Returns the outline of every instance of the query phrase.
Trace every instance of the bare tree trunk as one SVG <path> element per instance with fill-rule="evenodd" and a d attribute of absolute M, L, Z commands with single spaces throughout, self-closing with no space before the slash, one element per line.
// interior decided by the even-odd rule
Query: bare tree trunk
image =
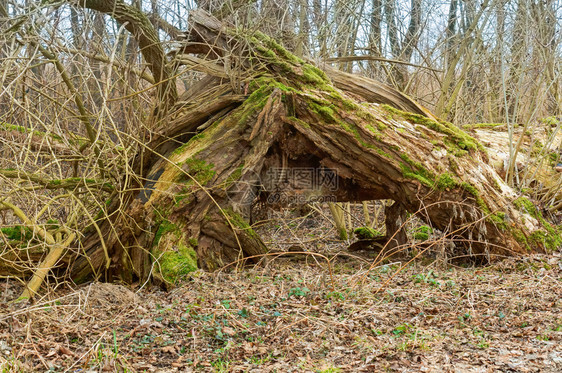
<path fill-rule="evenodd" d="M 382 16 L 382 0 L 372 0 L 372 5 L 370 20 L 369 47 L 370 52 L 376 56 L 382 56 L 382 34 L 381 30 Z M 377 75 L 378 67 L 376 61 L 369 61 L 369 68 L 371 72 L 371 77 L 375 77 Z"/>

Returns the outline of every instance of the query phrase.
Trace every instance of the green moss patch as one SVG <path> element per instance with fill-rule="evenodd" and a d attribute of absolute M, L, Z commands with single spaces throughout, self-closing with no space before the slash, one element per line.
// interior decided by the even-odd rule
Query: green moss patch
<path fill-rule="evenodd" d="M 401 154 L 401 157 L 404 162 L 399 163 L 404 177 L 417 180 L 421 182 L 424 186 L 433 187 L 434 183 L 435 175 L 430 171 L 425 168 L 421 163 L 414 161 L 406 154 Z"/>
<path fill-rule="evenodd" d="M 179 245 L 176 249 L 169 249 L 163 252 L 155 250 L 154 255 L 156 259 L 158 259 L 159 266 L 159 271 L 163 279 L 168 283 L 175 284 L 183 277 L 192 272 L 197 270 L 197 255 L 194 249 L 190 246 Z"/>
<path fill-rule="evenodd" d="M 415 240 L 423 241 L 427 241 L 432 233 L 433 233 L 433 229 L 431 227 L 427 226 L 424 225 L 416 228 L 413 236 Z"/>
<path fill-rule="evenodd" d="M 167 220 L 163 220 L 160 224 L 156 233 L 153 240 L 153 246 L 158 246 L 159 243 L 162 236 L 169 232 L 175 232 L 179 231 L 178 227 L 173 223 Z"/>
<path fill-rule="evenodd" d="M 203 160 L 195 158 L 189 158 L 182 163 L 182 169 L 185 171 L 202 186 L 206 185 L 214 176 L 216 172 L 213 169 L 214 165 Z M 187 176 L 182 174 L 180 177 L 180 181 L 189 183 L 194 181 Z"/>
<path fill-rule="evenodd" d="M 437 188 L 440 190 L 450 190 L 455 188 L 458 184 L 457 180 L 456 180 L 455 176 L 449 173 L 445 173 L 441 175 L 440 175 L 436 183 Z"/>
<path fill-rule="evenodd" d="M 195 143 L 205 138 L 205 136 L 206 136 L 204 132 L 202 132 L 191 137 L 188 142 L 180 146 L 174 150 L 172 154 L 175 155 L 180 155 L 184 153 L 186 149 L 190 147 Z"/>
<path fill-rule="evenodd" d="M 253 230 L 246 220 L 239 214 L 235 212 L 231 209 L 224 209 L 223 211 L 228 217 L 233 226 L 239 229 L 244 231 L 247 234 L 252 237 L 258 237 L 257 233 Z"/>
<path fill-rule="evenodd" d="M 409 122 L 422 125 L 437 132 L 445 134 L 449 140 L 448 143 L 451 152 L 455 153 L 457 148 L 464 151 L 477 150 L 485 152 L 485 148 L 474 138 L 459 128 L 448 122 L 442 121 L 439 122 L 422 115 L 402 111 L 388 105 L 381 105 L 388 113 L 399 117 Z M 456 152 L 460 155 L 461 153 Z"/>
<path fill-rule="evenodd" d="M 306 83 L 311 83 L 321 85 L 331 83 L 323 71 L 309 64 L 305 64 L 303 67 L 303 77 Z"/>
<path fill-rule="evenodd" d="M 368 227 L 355 228 L 354 233 L 358 239 L 362 240 L 369 239 L 375 239 L 384 236 L 381 232 L 372 228 Z"/>
<path fill-rule="evenodd" d="M 498 129 L 503 126 L 507 126 L 506 125 L 505 123 L 477 123 L 473 124 L 466 124 L 461 127 L 466 130 L 481 129 Z"/>
<path fill-rule="evenodd" d="M 472 195 L 476 201 L 478 205 L 484 214 L 489 215 L 491 212 L 489 208 L 481 196 L 477 188 L 470 184 L 466 182 L 462 182 L 460 186 L 466 191 Z"/>
<path fill-rule="evenodd" d="M 555 227 L 545 220 L 542 214 L 530 200 L 525 197 L 518 197 L 513 203 L 519 210 L 527 213 L 540 222 L 543 228 L 543 229 L 532 233 L 529 238 L 530 242 L 543 246 L 547 249 L 552 251 L 556 250 L 562 246 L 562 232 L 560 231 L 560 227 Z"/>
<path fill-rule="evenodd" d="M 191 237 L 186 243 L 184 241 L 181 229 L 175 224 L 167 220 L 162 220 L 159 225 L 153 240 L 153 249 L 151 250 L 154 260 L 158 260 L 158 269 L 161 276 L 165 282 L 172 284 L 176 283 L 180 278 L 191 272 L 197 270 L 197 255 L 193 247 L 197 246 L 197 240 Z"/>
<path fill-rule="evenodd" d="M 12 227 L 5 227 L 0 229 L 1 234 L 5 236 L 6 239 L 16 241 L 30 241 L 33 236 L 31 229 L 27 227 L 19 225 L 16 225 Z"/>

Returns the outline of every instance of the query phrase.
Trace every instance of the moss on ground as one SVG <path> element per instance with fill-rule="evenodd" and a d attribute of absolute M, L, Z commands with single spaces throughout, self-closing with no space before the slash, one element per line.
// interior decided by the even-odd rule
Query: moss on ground
<path fill-rule="evenodd" d="M 354 230 L 354 233 L 358 239 L 362 240 L 369 239 L 375 239 L 384 236 L 381 232 L 372 228 L 368 227 L 359 227 Z"/>

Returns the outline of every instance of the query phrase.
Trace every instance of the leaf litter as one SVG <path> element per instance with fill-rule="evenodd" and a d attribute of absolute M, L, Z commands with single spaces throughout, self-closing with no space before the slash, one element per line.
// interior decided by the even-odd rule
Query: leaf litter
<path fill-rule="evenodd" d="M 389 261 L 369 271 L 370 258 L 341 253 L 331 257 L 329 270 L 325 261 L 309 255 L 274 256 L 269 261 L 237 271 L 210 273 L 196 271 L 171 291 L 150 287 L 97 283 L 51 291 L 33 304 L 13 304 L 6 301 L 21 290 L 16 282 L 5 280 L 0 285 L 0 366 L 3 372 L 308 372 L 366 372 L 381 371 L 416 372 L 562 372 L 562 256 L 560 252 L 507 259 L 488 266 L 465 268 L 434 262 L 415 261 L 398 271 L 407 260 Z M 269 236 L 280 242 L 282 226 Z M 320 229 L 312 224 L 309 229 Z"/>

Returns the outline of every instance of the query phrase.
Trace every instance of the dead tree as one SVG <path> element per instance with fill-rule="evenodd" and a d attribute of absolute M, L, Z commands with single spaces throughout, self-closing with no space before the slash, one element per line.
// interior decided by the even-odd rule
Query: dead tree
<path fill-rule="evenodd" d="M 165 56 L 151 24 L 141 12 L 128 13 L 130 7 L 118 1 L 86 0 L 84 6 L 110 14 L 127 27 L 138 40 L 143 54 L 159 87 L 158 105 L 151 120 L 156 135 L 149 139 L 140 154 L 130 161 L 141 182 L 129 187 L 130 192 L 111 203 L 109 210 L 116 208 L 118 200 L 127 214 L 109 215 L 98 223 L 100 230 L 91 230 L 81 242 L 85 252 L 71 263 L 71 277 L 78 282 L 104 274 L 110 279 L 118 277 L 125 281 L 147 278 L 157 272 L 165 279 L 179 268 L 187 272 L 197 267 L 214 270 L 244 257 L 260 257 L 268 248 L 248 223 L 251 205 L 258 199 L 278 206 L 288 202 L 277 194 L 309 202 L 327 196 L 337 201 L 395 200 L 386 225 L 397 246 L 404 239 L 397 221 L 408 212 L 424 211 L 422 216 L 436 228 L 448 232 L 457 243 L 470 248 L 473 253 L 496 257 L 556 247 L 561 243 L 558 231 L 545 220 L 534 205 L 505 184 L 489 164 L 486 149 L 474 138 L 452 124 L 440 120 L 406 96 L 377 82 L 314 64 L 294 56 L 271 38 L 261 33 L 238 30 L 200 10 L 191 12 L 187 35 L 175 53 Z M 186 67 L 208 74 L 178 98 L 173 80 L 176 70 Z M 330 177 L 330 183 L 316 181 L 303 187 L 288 171 L 305 169 Z"/>

